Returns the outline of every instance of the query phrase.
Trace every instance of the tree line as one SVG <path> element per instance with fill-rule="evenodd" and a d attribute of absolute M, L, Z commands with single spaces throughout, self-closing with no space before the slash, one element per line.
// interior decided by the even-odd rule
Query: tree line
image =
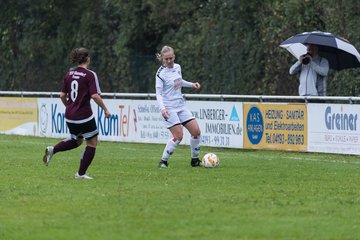
<path fill-rule="evenodd" d="M 279 47 L 281 42 L 291 36 L 302 32 L 314 30 L 332 32 L 349 40 L 356 48 L 360 50 L 360 0 L 267 0 L 263 1 L 227 0 L 194 0 L 190 1 L 172 0 L 81 0 L 74 1 L 65 0 L 0 0 L 0 91 L 59 91 L 63 75 L 71 66 L 68 55 L 72 48 L 83 46 L 90 50 L 92 57 L 91 69 L 97 72 L 103 92 L 154 92 L 155 73 L 160 64 L 156 59 L 155 54 L 164 45 L 172 46 L 176 52 L 176 60 L 182 67 L 184 80 L 200 82 L 203 86 L 200 93 L 227 94 L 297 95 L 298 81 L 297 77 L 289 75 L 288 69 L 297 60 L 284 49 Z M 338 72 L 331 70 L 328 79 L 328 95 L 359 95 L 360 69 L 348 69 Z"/>

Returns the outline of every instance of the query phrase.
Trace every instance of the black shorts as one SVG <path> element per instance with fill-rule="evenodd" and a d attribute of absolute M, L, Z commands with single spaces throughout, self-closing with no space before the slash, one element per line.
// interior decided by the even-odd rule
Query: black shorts
<path fill-rule="evenodd" d="M 71 135 L 71 139 L 77 140 L 79 138 L 92 139 L 90 138 L 94 137 L 98 135 L 98 129 L 95 120 L 95 118 L 93 118 L 87 122 L 78 124 L 74 123 L 71 123 L 67 122 L 67 125 Z"/>

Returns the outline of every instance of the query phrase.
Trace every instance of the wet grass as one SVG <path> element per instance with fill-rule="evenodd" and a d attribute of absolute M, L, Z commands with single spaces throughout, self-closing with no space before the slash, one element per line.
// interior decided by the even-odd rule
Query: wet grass
<path fill-rule="evenodd" d="M 191 168 L 189 146 L 180 145 L 170 160 L 170 168 L 161 170 L 157 167 L 164 145 L 109 142 L 99 142 L 95 158 L 88 172 L 94 180 L 75 180 L 73 176 L 77 170 L 83 146 L 72 151 L 56 154 L 49 167 L 45 167 L 41 160 L 45 146 L 55 144 L 58 139 L 0 135 L 0 239 L 207 239 L 357 239 L 360 234 L 360 160 L 358 156 L 301 153 L 272 151 L 249 151 L 237 149 L 202 148 L 202 154 L 210 151 L 215 152 L 221 159 L 220 167 L 215 169 Z"/>

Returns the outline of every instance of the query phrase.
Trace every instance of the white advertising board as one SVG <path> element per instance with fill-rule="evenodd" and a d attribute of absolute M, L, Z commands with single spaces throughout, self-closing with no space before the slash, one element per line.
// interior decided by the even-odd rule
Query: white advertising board
<path fill-rule="evenodd" d="M 59 98 L 38 98 L 38 131 L 37 135 L 39 136 L 57 138 L 65 138 L 69 137 L 69 133 L 68 129 L 66 125 L 64 113 L 65 112 L 65 108 L 63 104 Z"/>
<path fill-rule="evenodd" d="M 106 119 L 103 110 L 92 101 L 91 104 L 95 119 L 98 127 L 100 140 L 134 142 L 165 143 L 170 137 L 169 131 L 163 125 L 160 116 L 156 101 L 146 100 L 127 100 L 105 99 L 104 101 L 112 116 Z M 69 133 L 64 117 L 65 108 L 60 99 L 44 98 L 38 98 L 39 120 L 39 131 L 38 135 L 42 136 L 58 138 L 65 138 L 69 137 Z"/>
<path fill-rule="evenodd" d="M 360 107 L 359 105 L 339 104 L 307 104 L 308 114 L 308 152 L 315 152 L 340 153 L 345 154 L 360 154 L 360 138 L 359 119 Z"/>
<path fill-rule="evenodd" d="M 204 101 L 187 101 L 186 107 L 190 110 L 197 120 L 201 131 L 201 145 L 208 146 L 238 148 L 243 148 L 243 104 L 240 102 L 226 102 Z M 189 139 L 189 135 L 187 131 L 185 131 L 185 137 L 187 141 Z"/>
<path fill-rule="evenodd" d="M 104 101 L 112 115 L 109 119 L 105 119 L 104 112 L 92 101 L 92 108 L 98 127 L 100 140 L 131 142 L 154 143 L 166 143 L 171 136 L 170 132 L 164 125 L 156 100 L 133 100 L 111 99 L 105 99 Z M 243 144 L 243 122 L 242 103 L 234 102 L 218 102 L 196 101 L 189 101 L 186 105 L 196 118 L 199 124 L 202 133 L 201 140 L 201 144 L 206 146 L 229 147 L 242 148 Z M 37 135 L 42 136 L 58 138 L 66 138 L 70 136 L 66 125 L 64 113 L 65 108 L 60 99 L 48 98 L 38 98 L 39 131 Z M 181 144 L 190 144 L 190 138 L 188 131 L 184 130 L 184 138 Z"/>
<path fill-rule="evenodd" d="M 163 124 L 159 109 L 156 100 L 129 100 L 113 99 L 115 100 L 105 99 L 104 101 L 108 109 L 112 115 L 109 119 L 106 119 L 102 110 L 103 109 L 97 107 L 96 113 L 96 118 L 99 130 L 100 139 L 107 140 L 127 142 L 158 143 L 166 143 L 170 136 L 170 132 Z"/>

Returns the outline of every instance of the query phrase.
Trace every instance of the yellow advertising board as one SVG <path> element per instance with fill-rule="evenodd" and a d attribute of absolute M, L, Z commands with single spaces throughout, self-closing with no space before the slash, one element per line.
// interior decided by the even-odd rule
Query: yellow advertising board
<path fill-rule="evenodd" d="M 255 103 L 253 104 L 249 103 L 243 105 L 244 121 L 244 148 L 257 149 L 275 149 L 282 150 L 305 151 L 307 150 L 307 113 L 306 104 L 297 104 Z"/>
<path fill-rule="evenodd" d="M 16 128 L 20 126 L 25 125 L 32 122 L 32 125 L 37 124 L 37 98 L 33 98 L 13 97 L 15 98 L 7 97 L 0 97 L 0 132 L 5 132 Z"/>

